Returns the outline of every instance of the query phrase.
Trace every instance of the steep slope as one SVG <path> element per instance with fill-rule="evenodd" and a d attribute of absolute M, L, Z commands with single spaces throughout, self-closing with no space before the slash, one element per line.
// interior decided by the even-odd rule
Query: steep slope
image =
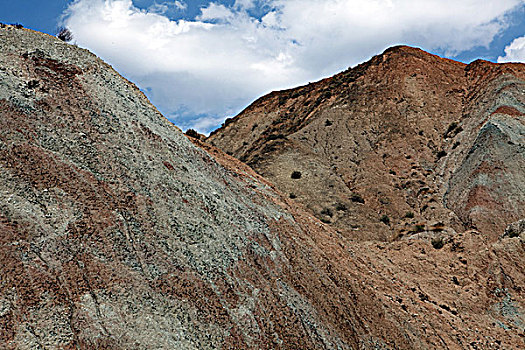
<path fill-rule="evenodd" d="M 444 348 L 523 348 L 525 278 L 522 267 L 525 236 L 518 225 L 505 237 L 492 244 L 475 230 L 445 240 L 440 250 L 423 240 L 388 243 L 352 242 L 311 216 L 241 162 L 202 142 L 193 143 L 159 114 L 136 87 L 90 53 L 42 34 L 3 26 L 0 33 L 0 349 L 331 349 Z"/>
<path fill-rule="evenodd" d="M 400 46 L 389 49 L 365 63 L 325 80 L 287 91 L 275 92 L 258 100 L 210 136 L 209 142 L 249 164 L 258 172 L 305 206 L 318 217 L 352 238 L 388 240 L 417 235 L 433 236 L 437 231 L 451 234 L 475 227 L 493 240 L 501 235 L 508 224 L 525 216 L 524 132 L 525 66 L 521 64 L 498 65 L 480 61 L 467 65 L 438 57 L 414 48 Z"/>
<path fill-rule="evenodd" d="M 154 109 L 136 87 L 124 80 L 108 66 L 88 52 L 38 33 L 6 27 L 0 31 L 0 200 L 1 348 L 79 348 L 166 349 L 273 348 L 283 343 L 305 348 L 345 348 L 357 343 L 357 330 L 337 319 L 356 319 L 351 308 L 332 309 L 325 296 L 342 292 L 326 273 L 327 256 L 307 237 L 315 232 L 325 236 L 332 233 L 307 217 L 293 216 L 274 190 L 254 174 L 231 172 L 221 166 L 209 155 L 189 142 L 185 136 Z M 306 241 L 297 247 L 293 240 Z M 347 306 L 353 305 L 345 296 Z"/>

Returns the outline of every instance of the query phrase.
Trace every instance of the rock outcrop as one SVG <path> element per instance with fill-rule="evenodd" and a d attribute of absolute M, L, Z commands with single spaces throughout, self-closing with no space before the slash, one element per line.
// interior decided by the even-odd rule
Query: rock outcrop
<path fill-rule="evenodd" d="M 210 136 L 210 143 L 244 161 L 317 216 L 351 238 L 389 241 L 424 234 L 431 236 L 438 231 L 452 233 L 474 228 L 494 240 L 500 236 L 507 225 L 525 216 L 525 64 L 495 64 L 484 61 L 476 61 L 468 65 L 442 58 L 411 47 L 400 46 L 389 49 L 365 63 L 327 79 L 294 89 L 272 93 L 261 98 Z"/>
<path fill-rule="evenodd" d="M 5 25 L 0 31 L 0 348 L 9 349 L 258 349 L 523 348 L 525 276 L 521 265 L 525 255 L 523 237 L 505 237 L 494 243 L 483 234 L 473 230 L 432 241 L 356 242 L 315 218 L 246 165 L 194 137 L 191 141 L 158 113 L 137 88 L 89 52 L 40 33 Z M 447 126 L 429 117 L 426 123 L 437 128 L 435 138 Z M 472 176 L 478 157 L 460 167 Z M 346 203 L 349 213 L 359 202 Z M 505 118 L 506 114 L 496 113 L 493 118 Z M 450 181 L 461 187 L 460 179 Z M 366 205 L 371 199 L 363 193 Z M 458 191 L 448 192 L 451 199 Z"/>

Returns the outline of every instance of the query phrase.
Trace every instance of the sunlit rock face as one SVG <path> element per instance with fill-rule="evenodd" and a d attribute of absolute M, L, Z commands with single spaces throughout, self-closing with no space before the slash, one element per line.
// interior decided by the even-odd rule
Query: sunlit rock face
<path fill-rule="evenodd" d="M 411 47 L 400 46 L 391 48 L 367 62 L 327 79 L 294 89 L 272 93 L 258 100 L 210 136 L 207 141 L 246 162 L 319 218 L 353 239 L 390 241 L 439 230 L 453 233 L 475 228 L 491 239 L 497 239 L 508 224 L 525 216 L 525 125 L 525 64 L 494 64 L 484 61 L 476 61 L 468 65 L 442 58 Z M 300 179 L 290 175 L 295 171 L 301 173 Z"/>
<path fill-rule="evenodd" d="M 462 231 L 463 215 L 472 215 L 458 199 L 458 210 L 449 205 L 441 211 L 458 211 L 457 218 L 432 227 L 447 234 L 424 231 L 416 239 L 391 242 L 355 241 L 346 232 L 322 222 L 246 165 L 205 143 L 190 140 L 158 113 L 137 88 L 89 52 L 40 33 L 5 25 L 0 32 L 0 349 L 353 349 L 402 348 L 524 348 L 523 338 L 525 277 L 522 266 L 524 255 L 522 235 L 508 234 L 495 241 L 477 230 Z M 461 171 L 470 176 L 478 161 L 464 156 L 456 169 L 441 171 L 451 185 L 447 195 L 462 197 L 454 186 L 461 188 Z M 354 197 L 345 210 L 350 213 L 360 204 L 368 214 L 371 197 L 356 188 L 365 203 Z M 433 153 L 420 144 L 411 159 L 434 159 Z M 389 232 L 373 213 L 368 230 L 379 227 L 377 238 Z M 423 83 L 406 80 L 415 97 Z M 509 114 L 502 109 L 491 117 L 494 123 Z M 404 154 L 398 164 L 400 170 L 410 161 Z M 429 117 L 425 122 L 433 128 L 442 124 Z M 379 167 L 370 175 L 383 178 Z M 450 105 L 450 120 L 458 106 Z M 435 144 L 443 130 L 435 129 Z M 309 178 L 306 169 L 299 180 Z"/>
<path fill-rule="evenodd" d="M 2 322 L 0 343 L 13 348 L 162 348 L 167 349 L 238 348 L 274 348 L 286 344 L 307 348 L 349 348 L 355 332 L 351 329 L 339 329 L 346 316 L 335 322 L 338 312 L 325 305 L 327 295 L 342 293 L 342 288 L 333 283 L 321 263 L 327 259 L 312 241 L 301 245 L 293 240 L 306 240 L 310 234 L 331 235 L 331 231 L 302 213 L 296 218 L 276 191 L 249 169 L 230 169 L 218 164 L 214 157 L 194 145 L 150 104 L 137 88 L 92 54 L 43 34 L 8 27 L 0 30 L 0 106 L 0 201 Z"/>

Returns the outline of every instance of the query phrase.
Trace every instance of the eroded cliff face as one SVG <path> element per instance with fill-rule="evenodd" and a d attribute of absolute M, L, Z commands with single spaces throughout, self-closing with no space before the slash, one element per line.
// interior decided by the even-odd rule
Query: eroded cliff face
<path fill-rule="evenodd" d="M 203 142 L 192 143 L 156 111 L 139 90 L 91 53 L 42 34 L 6 26 L 0 30 L 0 347 L 8 349 L 228 349 L 477 348 L 524 348 L 524 234 L 511 234 L 493 243 L 476 230 L 459 234 L 433 245 L 427 240 L 398 241 L 393 243 L 354 242 L 311 215 L 244 164 Z M 459 170 L 450 174 L 454 180 Z"/>
<path fill-rule="evenodd" d="M 467 65 L 438 57 L 417 49 L 402 46 L 389 49 L 367 62 L 333 77 L 299 88 L 273 93 L 260 99 L 209 137 L 209 142 L 244 161 L 317 216 L 351 238 L 367 240 L 393 240 L 424 235 L 430 237 L 444 233 L 451 234 L 475 228 L 494 241 L 500 236 L 508 224 L 525 216 L 525 177 L 524 170 L 525 125 L 525 66 L 521 64 L 498 65 L 480 61 Z M 290 176 L 295 171 L 302 173 L 300 178 Z"/>
<path fill-rule="evenodd" d="M 525 64 L 511 64 L 499 65 L 477 60 L 466 68 L 466 76 L 469 82 L 469 90 L 464 103 L 464 116 L 462 120 L 463 135 L 459 134 L 456 143 L 465 143 L 464 147 L 447 150 L 451 156 L 444 159 L 441 166 L 445 175 L 445 183 L 448 191 L 443 198 L 446 205 L 458 215 L 466 226 L 478 228 L 492 237 L 498 237 L 507 225 L 525 217 Z"/>

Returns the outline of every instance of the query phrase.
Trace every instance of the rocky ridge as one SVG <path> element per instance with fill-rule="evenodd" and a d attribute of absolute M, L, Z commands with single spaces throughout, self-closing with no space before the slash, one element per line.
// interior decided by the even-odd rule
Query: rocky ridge
<path fill-rule="evenodd" d="M 522 266 L 525 235 L 512 233 L 493 242 L 476 230 L 465 231 L 435 245 L 423 240 L 388 242 L 356 242 L 315 218 L 243 163 L 196 139 L 192 143 L 157 111 L 137 88 L 92 54 L 43 34 L 3 25 L 0 34 L 0 345 L 7 349 L 257 349 L 516 348 L 524 348 L 524 278 Z"/>

